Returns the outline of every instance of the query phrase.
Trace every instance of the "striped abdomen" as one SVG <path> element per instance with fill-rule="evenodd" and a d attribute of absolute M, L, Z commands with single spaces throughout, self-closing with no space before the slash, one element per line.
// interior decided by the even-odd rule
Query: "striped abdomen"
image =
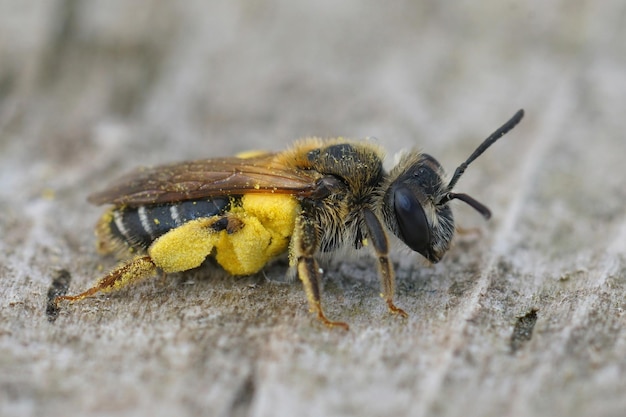
<path fill-rule="evenodd" d="M 208 199 L 185 201 L 161 205 L 115 208 L 104 217 L 99 229 L 103 228 L 107 229 L 109 238 L 124 242 L 130 246 L 139 249 L 147 249 L 154 240 L 171 230 L 191 220 L 219 215 L 229 210 L 231 202 L 229 197 L 215 197 Z M 106 237 L 101 236 L 100 246 L 103 251 L 107 252 L 109 245 Z"/>

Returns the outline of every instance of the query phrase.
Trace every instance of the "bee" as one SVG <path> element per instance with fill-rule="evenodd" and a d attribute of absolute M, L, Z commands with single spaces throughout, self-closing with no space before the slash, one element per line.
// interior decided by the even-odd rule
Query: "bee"
<path fill-rule="evenodd" d="M 394 269 L 389 257 L 389 232 L 433 264 L 440 261 L 450 246 L 455 230 L 453 215 L 449 202 L 456 199 L 466 203 L 488 220 L 491 215 L 489 209 L 469 195 L 452 191 L 468 166 L 488 148 L 520 122 L 525 112 L 520 111 L 492 134 L 456 169 L 449 182 L 444 182 L 445 172 L 437 160 L 430 155 L 416 151 L 407 152 L 388 173 L 383 167 L 383 152 L 377 145 L 363 141 L 310 138 L 302 140 L 286 151 L 276 153 L 260 152 L 243 156 L 200 160 L 140 169 L 127 175 L 109 187 L 88 197 L 91 204 L 111 204 L 96 226 L 99 252 L 108 253 L 124 248 L 135 254 L 81 294 L 58 296 L 55 301 L 77 301 L 96 294 L 113 291 L 154 275 L 159 270 L 168 273 L 185 271 L 199 266 L 210 256 L 231 275 L 254 274 L 279 255 L 288 252 L 290 266 L 302 282 L 311 312 L 326 326 L 348 328 L 348 324 L 327 319 L 321 304 L 321 272 L 316 256 L 347 246 L 358 249 L 368 246 L 375 257 L 382 288 L 381 295 L 392 313 L 406 318 L 406 312 L 394 304 L 395 280 Z"/>

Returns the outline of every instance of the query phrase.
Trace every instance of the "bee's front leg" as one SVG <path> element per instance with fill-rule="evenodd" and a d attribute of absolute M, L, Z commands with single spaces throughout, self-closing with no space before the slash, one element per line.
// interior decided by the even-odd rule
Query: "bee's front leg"
<path fill-rule="evenodd" d="M 391 313 L 408 318 L 408 314 L 403 310 L 395 305 L 393 299 L 395 292 L 395 275 L 393 267 L 390 262 L 388 255 L 389 247 L 387 236 L 381 223 L 377 216 L 371 210 L 364 208 L 363 214 L 368 233 L 368 237 L 371 242 L 378 261 L 379 272 L 381 276 L 382 293 L 381 295 L 385 300 Z"/>
<path fill-rule="evenodd" d="M 291 247 L 291 256 L 297 263 L 297 267 L 298 275 L 303 284 L 309 304 L 310 311 L 316 314 L 318 319 L 323 323 L 329 327 L 341 327 L 348 331 L 349 325 L 343 322 L 331 321 L 325 315 L 321 306 L 320 283 L 321 276 L 319 266 L 314 256 L 318 247 L 319 235 L 319 231 L 315 222 L 310 218 L 305 215 L 301 215 L 297 220 Z"/>

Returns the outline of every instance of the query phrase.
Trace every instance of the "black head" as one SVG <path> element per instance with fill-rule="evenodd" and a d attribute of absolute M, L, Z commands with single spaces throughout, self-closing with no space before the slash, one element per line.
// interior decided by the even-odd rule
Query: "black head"
<path fill-rule="evenodd" d="M 445 172 L 439 163 L 430 155 L 417 153 L 408 153 L 390 173 L 390 183 L 385 192 L 384 203 L 385 220 L 389 228 L 409 247 L 434 263 L 438 262 L 448 249 L 454 233 L 454 222 L 452 212 L 448 204 L 450 200 L 457 199 L 471 206 L 487 219 L 492 215 L 489 209 L 485 206 L 466 194 L 453 193 L 452 190 L 469 164 L 500 138 L 518 124 L 525 113 L 520 109 L 513 117 L 491 135 L 472 153 L 468 159 L 457 168 L 450 182 L 444 185 Z"/>

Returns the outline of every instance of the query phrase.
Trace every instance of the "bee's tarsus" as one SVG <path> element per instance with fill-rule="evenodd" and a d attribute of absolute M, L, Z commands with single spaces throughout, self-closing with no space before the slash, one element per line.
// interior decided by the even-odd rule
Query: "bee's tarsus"
<path fill-rule="evenodd" d="M 346 331 L 350 330 L 349 329 L 349 325 L 348 324 L 344 322 L 334 321 L 327 319 L 323 312 L 320 310 L 317 315 L 317 319 L 323 323 L 325 325 L 330 328 L 341 328 Z"/>
<path fill-rule="evenodd" d="M 391 313 L 399 317 L 404 318 L 408 318 L 408 314 L 402 309 L 396 306 L 393 302 L 387 301 L 388 308 Z"/>

